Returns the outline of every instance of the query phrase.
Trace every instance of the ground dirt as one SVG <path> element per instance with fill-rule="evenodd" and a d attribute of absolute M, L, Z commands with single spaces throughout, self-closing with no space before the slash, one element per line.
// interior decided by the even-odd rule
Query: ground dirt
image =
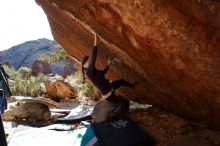
<path fill-rule="evenodd" d="M 169 113 L 159 108 L 154 107 L 150 107 L 147 111 L 141 111 L 131 112 L 129 116 L 135 121 L 137 122 L 140 127 L 141 127 L 155 138 L 157 142 L 156 146 L 209 146 L 220 146 L 220 131 L 216 131 L 212 129 L 210 129 L 204 125 L 191 120 L 182 118 Z"/>

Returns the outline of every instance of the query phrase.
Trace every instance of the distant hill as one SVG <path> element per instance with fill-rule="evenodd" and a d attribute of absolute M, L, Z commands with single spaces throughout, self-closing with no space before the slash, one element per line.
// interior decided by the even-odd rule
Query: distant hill
<path fill-rule="evenodd" d="M 6 50 L 2 51 L 0 51 L 0 63 L 8 63 L 16 69 L 18 69 L 21 67 L 26 67 L 31 68 L 33 63 L 36 61 L 39 56 L 44 55 L 50 55 L 62 47 L 57 43 L 57 42 L 43 38 L 43 39 L 34 40 L 32 41 L 28 41 L 18 45 L 12 47 Z M 65 62 L 61 61 L 56 64 L 51 65 L 51 66 L 53 73 L 56 73 L 60 75 L 63 75 L 63 67 L 65 66 Z"/>

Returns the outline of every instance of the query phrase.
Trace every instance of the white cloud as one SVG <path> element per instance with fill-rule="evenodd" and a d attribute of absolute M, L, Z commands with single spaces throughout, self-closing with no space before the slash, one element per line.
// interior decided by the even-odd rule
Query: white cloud
<path fill-rule="evenodd" d="M 44 38 L 53 39 L 50 30 L 50 28 L 48 23 L 47 18 L 41 7 L 36 4 L 35 0 L 4 0 L 0 1 L 0 50 L 8 49 L 12 46 L 22 43 L 26 41 L 38 39 L 40 38 Z"/>

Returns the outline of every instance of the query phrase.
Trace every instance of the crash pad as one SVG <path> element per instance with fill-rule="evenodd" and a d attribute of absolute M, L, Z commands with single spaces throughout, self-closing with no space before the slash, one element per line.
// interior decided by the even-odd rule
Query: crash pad
<path fill-rule="evenodd" d="M 90 120 L 91 118 L 90 116 L 93 109 L 93 107 L 92 106 L 84 105 L 79 105 L 79 106 L 71 110 L 69 114 L 66 116 L 62 118 L 57 118 L 55 122 L 60 123 L 72 123 L 84 120 Z"/>
<path fill-rule="evenodd" d="M 96 144 L 93 146 L 100 146 L 98 145 L 105 146 L 153 146 L 155 142 L 153 137 L 141 129 L 136 123 L 131 120 L 127 118 L 119 118 L 111 121 L 107 121 L 98 123 L 93 123 L 92 126 L 93 129 L 99 143 L 100 144 Z"/>
<path fill-rule="evenodd" d="M 67 146 L 89 146 L 86 144 L 90 143 L 90 141 L 95 139 L 95 136 L 93 132 L 92 128 L 83 128 L 75 130 L 61 131 L 49 130 L 46 128 L 36 128 L 25 126 L 19 125 L 12 137 L 10 142 L 9 142 L 8 146 L 62 146 L 60 145 Z"/>

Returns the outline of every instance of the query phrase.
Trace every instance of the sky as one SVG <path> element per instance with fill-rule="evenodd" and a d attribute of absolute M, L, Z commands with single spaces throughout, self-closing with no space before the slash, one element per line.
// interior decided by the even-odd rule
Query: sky
<path fill-rule="evenodd" d="M 53 40 L 53 38 L 51 34 L 49 25 L 45 14 L 40 6 L 36 4 L 35 0 L 0 0 L 0 51 L 7 49 L 8 49 L 13 46 L 20 44 L 26 41 L 39 39 L 40 38 L 47 38 Z"/>

